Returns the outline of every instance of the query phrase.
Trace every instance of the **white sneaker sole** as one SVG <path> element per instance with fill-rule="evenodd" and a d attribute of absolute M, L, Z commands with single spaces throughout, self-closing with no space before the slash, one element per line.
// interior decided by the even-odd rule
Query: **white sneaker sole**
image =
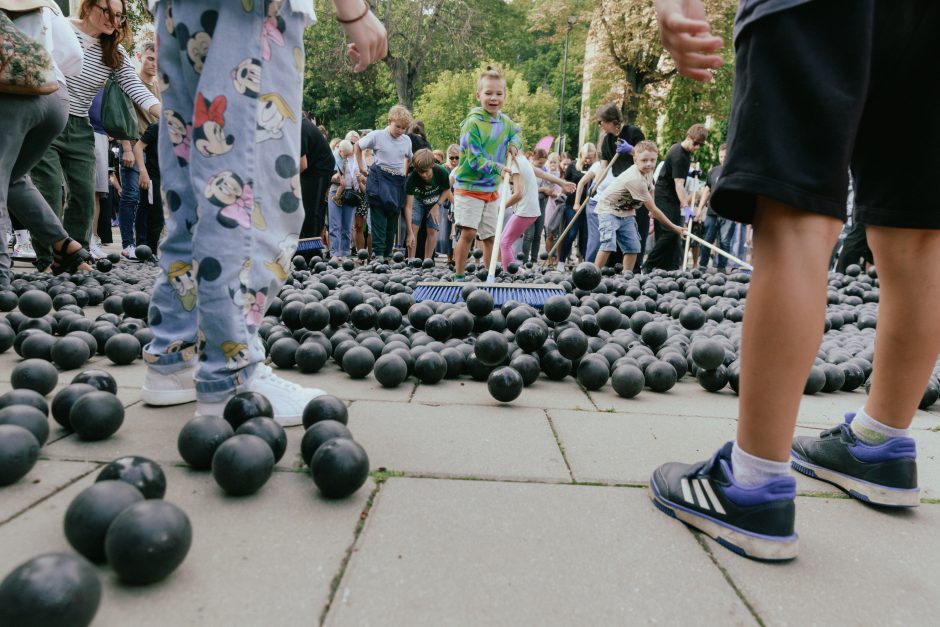
<path fill-rule="evenodd" d="M 858 479 L 811 463 L 791 453 L 791 468 L 805 475 L 831 484 L 843 490 L 853 497 L 861 501 L 876 505 L 888 507 L 917 507 L 920 503 L 920 488 L 908 489 L 895 489 L 863 481 Z"/>
<path fill-rule="evenodd" d="M 159 390 L 150 389 L 144 386 L 141 392 L 141 399 L 145 404 L 153 406 L 170 406 L 196 402 L 196 393 L 195 389 Z"/>

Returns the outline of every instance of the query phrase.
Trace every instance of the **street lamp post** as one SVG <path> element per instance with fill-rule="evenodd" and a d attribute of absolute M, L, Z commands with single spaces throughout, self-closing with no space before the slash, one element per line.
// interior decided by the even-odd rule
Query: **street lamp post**
<path fill-rule="evenodd" d="M 569 39 L 570 33 L 576 21 L 576 16 L 572 15 L 567 18 L 567 23 L 565 41 L 563 69 L 563 77 L 561 91 L 561 96 L 559 116 L 558 151 L 559 157 L 564 152 L 564 112 L 565 102 L 566 80 L 568 57 Z"/>

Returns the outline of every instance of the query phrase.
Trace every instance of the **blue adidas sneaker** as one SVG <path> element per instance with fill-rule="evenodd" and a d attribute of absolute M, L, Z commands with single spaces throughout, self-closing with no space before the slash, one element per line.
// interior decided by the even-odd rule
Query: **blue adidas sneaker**
<path fill-rule="evenodd" d="M 920 493 L 917 483 L 916 448 L 915 441 L 907 437 L 892 438 L 880 445 L 868 445 L 856 437 L 850 426 L 855 414 L 849 413 L 844 415 L 845 421 L 837 427 L 822 432 L 818 437 L 798 436 L 793 441 L 791 452 L 791 466 L 797 471 L 814 478 L 833 484 L 859 500 L 877 505 L 895 507 L 913 507 L 919 505 Z"/>
<path fill-rule="evenodd" d="M 651 478 L 649 488 L 651 498 L 658 509 L 670 516 L 709 535 L 723 546 L 743 556 L 764 560 L 786 560 L 796 558 L 798 550 L 798 537 L 794 530 L 796 485 L 795 479 L 790 476 L 779 477 L 759 486 L 747 487 L 735 483 L 731 461 L 732 442 L 728 442 L 708 461 L 695 464 L 667 463 L 656 469 Z"/>

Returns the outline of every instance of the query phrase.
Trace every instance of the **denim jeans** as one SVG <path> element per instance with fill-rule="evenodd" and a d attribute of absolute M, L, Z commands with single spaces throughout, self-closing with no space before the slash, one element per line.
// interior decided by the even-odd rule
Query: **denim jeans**
<path fill-rule="evenodd" d="M 705 218 L 703 239 L 707 242 L 716 244 L 723 251 L 731 253 L 731 245 L 734 233 L 734 222 L 728 219 L 719 216 L 710 211 Z M 699 266 L 706 268 L 711 258 L 712 250 L 702 245 L 699 262 Z M 728 259 L 716 253 L 716 268 L 723 269 L 727 266 Z"/>
<path fill-rule="evenodd" d="M 132 247 L 137 243 L 142 244 L 146 242 L 135 237 L 135 224 L 140 197 L 139 182 L 139 172 L 136 164 L 130 168 L 125 167 L 122 162 L 120 169 L 121 193 L 119 207 L 119 217 L 122 248 Z M 123 148 L 119 152 L 119 159 L 123 158 Z"/>

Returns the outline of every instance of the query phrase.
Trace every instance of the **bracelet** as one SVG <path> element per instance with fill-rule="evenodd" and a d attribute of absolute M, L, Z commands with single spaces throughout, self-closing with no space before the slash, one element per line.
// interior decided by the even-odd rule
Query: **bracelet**
<path fill-rule="evenodd" d="M 363 1 L 364 9 L 362 13 L 357 17 L 350 19 L 342 19 L 337 16 L 335 17 L 336 21 L 342 24 L 348 24 L 356 22 L 366 17 L 366 15 L 370 12 L 371 8 L 369 4 L 364 0 Z"/>

